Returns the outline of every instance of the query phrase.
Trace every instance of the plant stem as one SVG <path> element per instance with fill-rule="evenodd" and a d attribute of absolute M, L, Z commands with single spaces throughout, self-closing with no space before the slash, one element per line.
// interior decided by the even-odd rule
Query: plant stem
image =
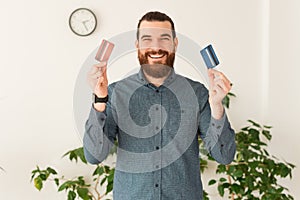
<path fill-rule="evenodd" d="M 230 185 L 232 184 L 232 181 L 230 175 L 228 175 L 227 178 Z M 231 200 L 234 200 L 234 193 L 231 193 Z M 226 169 L 228 172 L 229 168 L 229 165 L 226 165 Z"/>
<path fill-rule="evenodd" d="M 96 180 L 95 186 L 94 189 L 97 194 L 97 195 L 98 198 L 96 199 L 101 200 L 101 196 L 98 190 L 98 185 L 100 180 L 100 176 L 98 176 Z"/>

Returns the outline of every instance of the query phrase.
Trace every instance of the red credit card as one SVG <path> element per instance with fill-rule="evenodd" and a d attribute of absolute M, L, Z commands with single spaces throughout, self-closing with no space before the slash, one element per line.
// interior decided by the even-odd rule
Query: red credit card
<path fill-rule="evenodd" d="M 114 44 L 106 40 L 102 40 L 102 42 L 99 48 L 95 57 L 96 60 L 100 62 L 107 61 L 108 61 L 109 58 L 111 54 L 114 47 Z"/>

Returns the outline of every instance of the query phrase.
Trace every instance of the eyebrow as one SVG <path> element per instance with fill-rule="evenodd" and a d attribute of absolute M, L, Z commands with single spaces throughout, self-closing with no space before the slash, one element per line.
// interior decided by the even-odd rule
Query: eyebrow
<path fill-rule="evenodd" d="M 141 38 L 141 39 L 146 38 L 148 38 L 152 36 L 150 35 L 143 35 Z"/>
<path fill-rule="evenodd" d="M 161 34 L 161 37 L 167 37 L 171 38 L 171 35 L 167 33 L 163 33 L 165 34 Z M 150 35 L 144 35 L 140 38 L 142 39 L 145 38 L 149 38 L 153 36 Z"/>
<path fill-rule="evenodd" d="M 171 35 L 166 33 L 165 34 L 161 34 L 161 37 L 167 37 L 171 38 Z"/>

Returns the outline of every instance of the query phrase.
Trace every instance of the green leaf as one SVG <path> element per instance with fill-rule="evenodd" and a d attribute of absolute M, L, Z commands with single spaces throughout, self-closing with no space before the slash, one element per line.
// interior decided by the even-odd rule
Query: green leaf
<path fill-rule="evenodd" d="M 259 131 L 255 129 L 253 129 L 253 128 L 249 130 L 249 134 L 250 138 L 248 139 L 252 139 L 249 141 L 256 143 L 258 140 L 259 142 Z"/>
<path fill-rule="evenodd" d="M 235 170 L 235 166 L 234 165 L 230 165 L 227 172 L 228 174 L 232 174 Z"/>
<path fill-rule="evenodd" d="M 213 179 L 211 180 L 210 180 L 208 184 L 209 186 L 215 184 L 216 182 L 217 181 Z"/>
<path fill-rule="evenodd" d="M 204 189 L 203 192 L 203 200 L 209 200 L 208 194 Z"/>
<path fill-rule="evenodd" d="M 223 182 L 227 181 L 227 179 L 222 177 L 218 180 L 221 182 Z"/>
<path fill-rule="evenodd" d="M 73 182 L 74 181 L 67 181 L 65 182 L 60 186 L 58 190 L 59 192 L 65 189 L 68 189 L 71 184 L 72 186 Z"/>
<path fill-rule="evenodd" d="M 42 178 L 40 179 L 44 181 L 47 180 L 47 175 L 45 174 L 40 174 L 39 177 Z"/>
<path fill-rule="evenodd" d="M 217 169 L 217 173 L 224 173 L 226 170 L 226 166 L 221 164 L 219 165 L 218 165 Z"/>
<path fill-rule="evenodd" d="M 252 120 L 248 120 L 248 122 L 249 122 L 254 126 L 260 128 L 262 127 L 257 123 Z"/>
<path fill-rule="evenodd" d="M 222 101 L 222 105 L 223 103 L 224 107 L 229 108 L 230 100 L 230 99 L 228 95 L 227 96 L 226 95 Z"/>
<path fill-rule="evenodd" d="M 85 185 L 85 181 L 83 176 L 79 176 L 78 179 L 78 185 L 83 186 Z"/>
<path fill-rule="evenodd" d="M 237 96 L 233 93 L 229 92 L 227 95 L 232 97 L 236 97 Z"/>
<path fill-rule="evenodd" d="M 79 196 L 80 197 L 85 200 L 85 199 L 89 199 L 89 197 L 88 192 L 89 192 L 87 188 L 79 188 L 78 186 L 77 191 L 77 193 Z"/>
<path fill-rule="evenodd" d="M 77 162 L 79 157 L 80 159 L 83 163 L 87 164 L 87 162 L 85 158 L 84 153 L 83 147 L 82 147 L 69 151 L 62 156 L 64 157 L 68 155 L 69 155 L 69 158 L 71 161 L 74 160 Z"/>
<path fill-rule="evenodd" d="M 242 131 L 246 131 L 251 127 L 247 126 L 241 129 Z"/>
<path fill-rule="evenodd" d="M 54 179 L 56 185 L 59 186 L 59 179 L 57 178 Z"/>
<path fill-rule="evenodd" d="M 49 167 L 46 169 L 50 174 L 52 174 L 56 175 L 57 173 L 55 170 Z"/>
<path fill-rule="evenodd" d="M 97 165 L 97 167 L 93 173 L 93 176 L 97 175 L 100 176 L 104 173 L 104 171 L 103 167 L 99 165 L 98 167 Z"/>
<path fill-rule="evenodd" d="M 270 129 L 274 127 L 270 126 L 264 125 L 263 127 L 267 129 Z"/>
<path fill-rule="evenodd" d="M 223 198 L 224 194 L 224 188 L 222 184 L 218 185 L 218 191 L 219 193 Z"/>
<path fill-rule="evenodd" d="M 101 185 L 103 185 L 106 180 L 107 180 L 107 176 L 105 176 L 102 180 L 100 184 Z"/>
<path fill-rule="evenodd" d="M 243 176 L 243 171 L 241 170 L 235 170 L 237 171 L 233 172 L 233 176 L 234 176 L 238 178 L 239 178 Z"/>
<path fill-rule="evenodd" d="M 74 200 L 76 197 L 76 193 L 75 192 L 70 190 L 68 193 L 68 200 Z"/>
<path fill-rule="evenodd" d="M 224 98 L 222 102 L 223 105 L 227 108 L 229 108 L 230 102 L 230 97 L 236 97 L 236 95 L 232 93 L 229 92 Z"/>
<path fill-rule="evenodd" d="M 269 141 L 271 140 L 272 136 L 270 133 L 271 132 L 267 130 L 263 130 L 262 133 Z"/>
<path fill-rule="evenodd" d="M 239 194 L 241 189 L 241 186 L 237 185 L 238 184 L 233 184 L 231 187 L 232 191 L 237 194 Z"/>
<path fill-rule="evenodd" d="M 43 182 L 41 178 L 39 177 L 41 176 L 39 176 L 35 178 L 34 181 L 34 186 L 40 191 L 41 190 L 43 186 Z"/>
<path fill-rule="evenodd" d="M 237 160 L 236 158 L 237 162 L 240 162 L 243 158 L 243 157 L 241 153 L 237 153 Z"/>
<path fill-rule="evenodd" d="M 200 159 L 200 169 L 201 173 L 203 173 L 205 169 L 209 168 L 208 167 L 208 161 L 201 158 Z"/>
<path fill-rule="evenodd" d="M 83 147 L 76 149 L 76 154 L 80 159 L 83 163 L 87 164 L 87 162 L 85 158 L 84 153 Z"/>
<path fill-rule="evenodd" d="M 226 182 L 224 183 L 223 184 L 224 189 L 225 188 L 229 188 L 230 184 Z"/>
<path fill-rule="evenodd" d="M 109 172 L 109 176 L 107 177 L 108 181 L 109 182 L 113 182 L 114 176 L 114 170 L 112 170 Z"/>
<path fill-rule="evenodd" d="M 106 193 L 104 194 L 107 194 L 113 190 L 113 183 L 111 182 L 109 182 L 106 188 Z"/>

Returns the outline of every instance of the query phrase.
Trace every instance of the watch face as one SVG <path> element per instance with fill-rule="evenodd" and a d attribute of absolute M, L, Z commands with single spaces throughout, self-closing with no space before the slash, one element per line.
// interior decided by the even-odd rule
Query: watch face
<path fill-rule="evenodd" d="M 71 13 L 69 20 L 69 25 L 72 31 L 76 34 L 80 36 L 85 36 L 89 35 L 94 32 L 95 28 L 96 30 L 97 20 L 95 14 L 90 10 L 86 8 L 78 8 Z"/>

